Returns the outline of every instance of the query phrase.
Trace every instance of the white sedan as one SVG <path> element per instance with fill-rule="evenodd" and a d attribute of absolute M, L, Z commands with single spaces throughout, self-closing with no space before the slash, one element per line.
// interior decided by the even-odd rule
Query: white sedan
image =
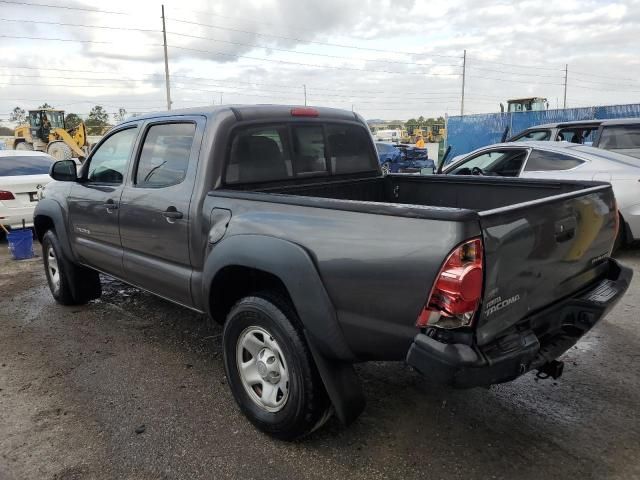
<path fill-rule="evenodd" d="M 492 145 L 478 149 L 445 166 L 442 173 L 453 175 L 476 175 L 568 180 L 592 180 L 608 182 L 612 184 L 622 221 L 618 242 L 625 243 L 640 239 L 640 159 L 588 146 L 565 142 L 524 141 L 515 143 L 504 143 Z"/>
<path fill-rule="evenodd" d="M 49 170 L 55 159 L 44 152 L 4 150 L 0 154 L 0 224 L 14 228 L 22 227 L 24 221 L 25 226 L 33 226 L 33 213 L 41 191 L 47 183 L 52 180 L 49 174 Z"/>

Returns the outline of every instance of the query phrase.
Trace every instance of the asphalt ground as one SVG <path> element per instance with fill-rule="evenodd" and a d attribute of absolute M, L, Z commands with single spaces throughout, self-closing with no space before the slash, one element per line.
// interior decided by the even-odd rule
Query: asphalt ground
<path fill-rule="evenodd" d="M 208 326 L 203 317 L 125 285 L 104 278 L 103 298 L 81 307 L 57 306 L 48 291 L 40 258 L 16 262 L 9 258 L 5 242 L 0 245 L 0 480 L 47 479 L 183 479 L 238 478 L 249 479 L 312 478 L 545 479 L 568 478 L 640 479 L 640 250 L 624 251 L 619 258 L 637 271 L 632 286 L 613 312 L 562 358 L 567 363 L 562 379 L 538 381 L 532 373 L 492 389 L 452 390 L 430 383 L 402 363 L 371 363 L 357 366 L 369 401 L 364 414 L 347 429 L 335 419 L 301 442 L 283 443 L 257 432 L 239 411 L 226 384 L 222 358 L 220 327 Z"/>

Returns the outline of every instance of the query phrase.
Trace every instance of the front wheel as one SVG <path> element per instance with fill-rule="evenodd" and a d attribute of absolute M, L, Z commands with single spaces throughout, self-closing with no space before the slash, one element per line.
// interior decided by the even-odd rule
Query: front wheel
<path fill-rule="evenodd" d="M 45 273 L 50 290 L 55 300 L 62 305 L 75 305 L 84 304 L 91 300 L 101 296 L 101 286 L 98 273 L 85 267 L 76 265 L 65 258 L 55 231 L 49 230 L 44 235 L 42 241 L 42 248 Z"/>
<path fill-rule="evenodd" d="M 224 359 L 226 372 L 229 384 L 236 401 L 245 415 L 260 430 L 282 440 L 292 440 L 303 436 L 318 428 L 330 417 L 330 402 L 303 335 L 297 325 L 296 313 L 287 300 L 275 294 L 267 292 L 244 298 L 233 307 L 227 318 L 223 333 Z"/>

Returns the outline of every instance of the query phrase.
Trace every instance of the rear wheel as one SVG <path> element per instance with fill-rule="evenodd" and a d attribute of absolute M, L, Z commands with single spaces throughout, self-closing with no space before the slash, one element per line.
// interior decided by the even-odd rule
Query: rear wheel
<path fill-rule="evenodd" d="M 93 299 L 98 298 L 101 294 L 101 286 L 98 273 L 85 267 L 79 266 L 69 261 L 64 256 L 58 239 L 54 230 L 50 230 L 45 233 L 42 243 L 43 258 L 48 285 L 55 300 L 59 303 L 65 305 L 73 305 L 84 304 Z"/>
<path fill-rule="evenodd" d="M 17 144 L 15 148 L 16 150 L 29 151 L 33 151 L 33 149 L 34 149 L 32 144 L 24 141 L 22 141 Z"/>
<path fill-rule="evenodd" d="M 296 313 L 287 300 L 270 292 L 262 292 L 239 301 L 230 312 L 224 327 L 223 338 L 225 368 L 231 390 L 242 411 L 255 426 L 262 431 L 282 440 L 292 440 L 305 435 L 320 427 L 330 417 L 330 402 L 303 335 L 299 328 Z"/>
<path fill-rule="evenodd" d="M 47 148 L 47 153 L 53 157 L 57 160 L 68 160 L 72 159 L 72 150 L 68 145 L 61 141 L 57 141 L 49 144 Z"/>

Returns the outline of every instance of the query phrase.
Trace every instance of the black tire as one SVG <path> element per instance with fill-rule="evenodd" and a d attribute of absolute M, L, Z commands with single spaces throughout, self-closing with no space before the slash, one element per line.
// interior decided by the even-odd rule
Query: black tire
<path fill-rule="evenodd" d="M 53 230 L 48 230 L 45 234 L 42 241 L 42 250 L 45 273 L 50 290 L 55 300 L 62 305 L 79 305 L 84 304 L 93 299 L 100 297 L 101 293 L 101 285 L 99 276 L 97 272 L 88 268 L 76 265 L 65 258 L 57 236 Z M 54 273 L 57 272 L 57 279 Z"/>
<path fill-rule="evenodd" d="M 262 292 L 241 299 L 228 314 L 223 333 L 224 362 L 229 385 L 237 403 L 244 414 L 258 429 L 276 438 L 283 440 L 294 440 L 310 433 L 324 424 L 331 414 L 331 404 L 304 337 L 296 313 L 288 301 L 280 296 L 271 292 Z M 244 332 L 257 327 L 269 333 L 280 349 L 288 370 L 288 396 L 280 411 L 268 411 L 248 394 L 247 388 L 258 388 L 258 385 L 246 388 L 240 374 L 237 360 L 239 344 Z"/>

